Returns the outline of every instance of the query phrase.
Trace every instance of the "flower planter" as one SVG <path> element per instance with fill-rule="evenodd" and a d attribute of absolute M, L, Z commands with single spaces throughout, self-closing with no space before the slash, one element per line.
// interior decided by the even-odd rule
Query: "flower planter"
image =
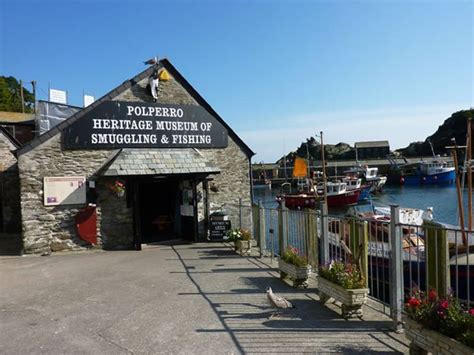
<path fill-rule="evenodd" d="M 252 245 L 252 241 L 250 240 L 236 240 L 234 246 L 235 244 L 235 251 L 239 253 L 241 255 L 250 255 L 251 253 Z"/>
<path fill-rule="evenodd" d="M 342 303 L 342 314 L 344 318 L 359 317 L 363 317 L 363 312 L 362 307 L 367 301 L 367 297 L 369 293 L 369 289 L 365 288 L 361 289 L 346 289 L 322 277 L 318 277 L 318 286 L 320 301 L 324 304 L 331 298 Z"/>
<path fill-rule="evenodd" d="M 307 281 L 312 268 L 308 265 L 307 267 L 298 267 L 292 264 L 286 262 L 279 258 L 278 263 L 278 267 L 280 271 L 280 278 L 283 279 L 287 277 L 290 277 L 293 283 L 293 287 L 301 286 L 305 288 L 309 286 Z"/>
<path fill-rule="evenodd" d="M 461 355 L 468 354 L 474 354 L 474 349 L 467 346 L 454 339 L 448 337 L 436 331 L 426 328 L 418 322 L 407 317 L 403 318 L 405 325 L 405 336 L 411 341 L 410 346 L 410 354 L 426 354 L 430 352 L 434 354 L 457 354 Z"/>

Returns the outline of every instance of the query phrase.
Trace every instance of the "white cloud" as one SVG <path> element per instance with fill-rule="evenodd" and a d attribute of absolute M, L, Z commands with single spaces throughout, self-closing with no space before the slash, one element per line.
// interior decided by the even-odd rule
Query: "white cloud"
<path fill-rule="evenodd" d="M 361 111 L 349 111 L 323 112 L 279 119 L 268 121 L 272 123 L 271 127 L 239 132 L 243 140 L 258 154 L 252 160 L 256 162 L 262 161 L 269 162 L 275 161 L 285 153 L 294 150 L 308 137 L 324 132 L 324 142 L 332 144 L 343 142 L 353 145 L 356 141 L 388 140 L 392 149 L 402 148 L 415 141 L 423 141 L 428 136 L 434 133 L 441 124 L 455 111 L 468 108 L 469 105 L 449 105 L 436 107 L 421 107 L 367 110 Z"/>

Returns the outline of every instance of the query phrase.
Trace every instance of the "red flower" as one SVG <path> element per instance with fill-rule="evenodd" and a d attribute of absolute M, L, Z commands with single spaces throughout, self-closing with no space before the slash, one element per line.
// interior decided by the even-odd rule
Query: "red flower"
<path fill-rule="evenodd" d="M 472 308 L 469 310 L 469 314 L 473 316 L 474 316 L 474 308 Z"/>
<path fill-rule="evenodd" d="M 441 300 L 439 304 L 440 308 L 445 309 L 449 308 L 449 304 L 448 300 Z"/>
<path fill-rule="evenodd" d="M 436 290 L 432 290 L 434 289 L 430 290 L 428 296 L 430 301 L 432 301 L 436 300 L 437 296 Z"/>
<path fill-rule="evenodd" d="M 421 305 L 421 303 L 419 299 L 412 297 L 411 297 L 408 302 L 408 305 L 411 307 L 415 308 Z"/>

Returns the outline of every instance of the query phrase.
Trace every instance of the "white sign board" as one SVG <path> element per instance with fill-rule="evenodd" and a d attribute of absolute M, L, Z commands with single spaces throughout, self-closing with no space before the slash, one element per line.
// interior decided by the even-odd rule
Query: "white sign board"
<path fill-rule="evenodd" d="M 84 107 L 86 107 L 93 103 L 95 100 L 94 96 L 86 95 L 84 95 Z"/>
<path fill-rule="evenodd" d="M 62 104 L 67 104 L 67 95 L 66 91 L 59 90 L 53 89 L 49 89 L 49 101 Z"/>
<path fill-rule="evenodd" d="M 85 176 L 69 176 L 65 177 L 44 177 L 44 205 L 47 206 L 81 204 L 86 203 L 86 180 Z"/>

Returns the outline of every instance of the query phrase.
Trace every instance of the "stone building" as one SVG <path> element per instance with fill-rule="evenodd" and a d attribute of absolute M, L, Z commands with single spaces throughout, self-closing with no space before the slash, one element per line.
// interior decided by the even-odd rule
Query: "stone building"
<path fill-rule="evenodd" d="M 251 209 L 239 207 L 252 205 L 250 157 L 255 154 L 181 75 L 166 58 L 112 90 L 94 103 L 17 150 L 21 197 L 23 247 L 26 253 L 41 253 L 51 251 L 83 249 L 93 244 L 109 249 L 126 248 L 140 249 L 141 244 L 179 238 L 195 241 L 207 240 L 209 228 L 209 215 L 216 209 L 222 208 L 229 217 L 233 227 L 252 228 Z M 151 96 L 150 83 L 158 73 L 160 77 L 156 100 Z"/>

